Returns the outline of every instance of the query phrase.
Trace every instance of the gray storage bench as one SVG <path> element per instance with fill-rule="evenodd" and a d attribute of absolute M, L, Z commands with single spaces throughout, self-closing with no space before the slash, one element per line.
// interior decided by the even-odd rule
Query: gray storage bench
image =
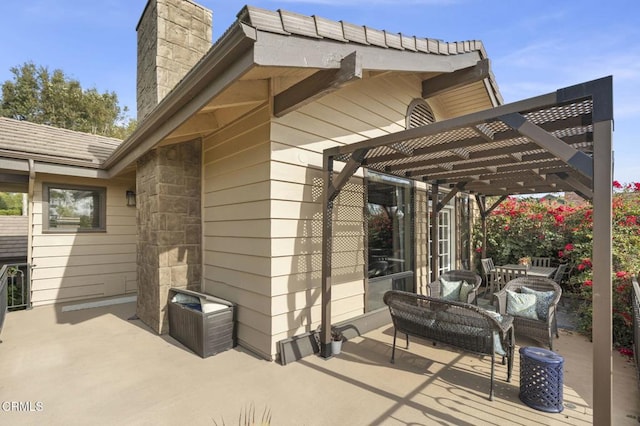
<path fill-rule="evenodd" d="M 169 312 L 169 334 L 197 354 L 204 358 L 229 349 L 235 346 L 235 304 L 213 296 L 184 289 L 170 288 L 168 306 Z"/>

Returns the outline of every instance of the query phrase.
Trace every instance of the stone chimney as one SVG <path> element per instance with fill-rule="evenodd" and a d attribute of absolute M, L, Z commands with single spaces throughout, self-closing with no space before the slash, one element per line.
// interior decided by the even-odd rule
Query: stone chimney
<path fill-rule="evenodd" d="M 171 288 L 185 288 L 200 291 L 202 272 L 201 166 L 202 147 L 200 140 L 158 147 L 148 152 L 137 161 L 136 178 L 137 242 L 137 264 L 138 294 L 136 312 L 141 320 L 159 334 L 168 332 L 167 300 Z M 212 12 L 188 0 L 149 0 L 137 28 L 138 38 L 138 121 L 143 120 L 210 49 L 212 34 Z"/>
<path fill-rule="evenodd" d="M 212 11 L 207 9 L 188 0 L 148 0 L 136 29 L 137 36 L 137 118 L 140 122 L 175 86 L 208 51 L 212 44 Z"/>

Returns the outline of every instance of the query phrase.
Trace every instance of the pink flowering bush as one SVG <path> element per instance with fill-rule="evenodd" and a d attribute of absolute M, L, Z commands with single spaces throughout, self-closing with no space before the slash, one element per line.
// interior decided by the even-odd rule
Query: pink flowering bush
<path fill-rule="evenodd" d="M 583 301 L 578 308 L 579 319 L 578 330 L 591 337 L 592 325 L 592 288 L 593 284 L 592 263 L 593 212 L 591 203 L 567 204 L 561 199 L 535 199 L 531 198 L 519 199 L 510 197 L 494 210 L 487 220 L 487 256 L 493 258 L 496 264 L 516 263 L 518 258 L 525 256 L 553 257 L 556 264 L 568 262 L 571 273 L 568 282 L 563 283 L 563 293 L 574 296 Z M 613 222 L 612 259 L 614 274 L 612 278 L 614 344 L 624 351 L 632 345 L 632 309 L 631 302 L 632 292 L 631 277 L 640 271 L 640 182 L 625 184 L 613 181 L 612 218 Z M 477 252 L 481 252 L 481 233 L 478 227 L 473 234 Z"/>

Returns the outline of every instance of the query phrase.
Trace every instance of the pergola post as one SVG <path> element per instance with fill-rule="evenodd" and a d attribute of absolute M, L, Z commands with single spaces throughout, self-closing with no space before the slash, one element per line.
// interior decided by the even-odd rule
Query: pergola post
<path fill-rule="evenodd" d="M 486 209 L 486 196 L 482 195 L 476 195 L 476 200 L 479 207 L 482 221 L 482 234 L 483 238 L 482 247 L 482 259 L 487 257 L 486 249 L 487 245 L 487 232 L 486 219 L 490 213 L 502 203 L 507 197 L 506 195 L 500 196 L 496 202 L 488 209 Z"/>
<path fill-rule="evenodd" d="M 332 356 L 330 343 L 331 339 L 331 290 L 332 256 L 333 210 L 333 157 L 328 155 L 324 155 L 323 162 L 323 182 L 322 213 L 323 217 L 322 238 L 322 270 L 321 279 L 322 291 L 321 295 L 322 311 L 321 319 L 322 325 L 320 339 L 320 355 L 325 358 Z"/>
<path fill-rule="evenodd" d="M 606 425 L 611 424 L 612 414 L 612 397 L 613 375 L 612 352 L 613 337 L 612 326 L 612 185 L 613 178 L 612 167 L 612 124 L 611 120 L 594 123 L 594 157 L 593 224 L 593 296 L 592 300 L 593 314 L 592 319 L 593 329 L 593 389 L 598 391 L 593 400 L 593 425 Z"/>
<path fill-rule="evenodd" d="M 476 200 L 480 210 L 481 223 L 482 233 L 482 249 L 481 258 L 486 258 L 487 252 L 486 248 L 487 246 L 487 239 L 486 208 L 486 197 L 484 196 L 477 195 Z"/>

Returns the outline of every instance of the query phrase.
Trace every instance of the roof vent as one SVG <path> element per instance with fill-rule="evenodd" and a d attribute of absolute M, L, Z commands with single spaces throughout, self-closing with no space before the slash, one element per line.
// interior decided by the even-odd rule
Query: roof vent
<path fill-rule="evenodd" d="M 434 123 L 436 121 L 433 112 L 428 104 L 422 99 L 414 99 L 410 104 L 407 111 L 406 122 L 406 127 L 407 129 L 420 127 L 426 125 Z"/>

